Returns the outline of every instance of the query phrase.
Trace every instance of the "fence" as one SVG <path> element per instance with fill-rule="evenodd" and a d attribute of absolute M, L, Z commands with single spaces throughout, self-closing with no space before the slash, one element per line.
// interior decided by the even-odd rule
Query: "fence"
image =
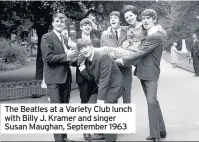
<path fill-rule="evenodd" d="M 33 80 L 31 81 L 15 82 L 4 83 L 0 83 L 0 101 L 14 99 L 18 99 L 23 98 L 30 97 L 34 95 L 41 95 L 39 96 L 47 95 L 47 89 L 46 89 L 41 88 L 41 85 L 42 81 L 40 80 Z"/>

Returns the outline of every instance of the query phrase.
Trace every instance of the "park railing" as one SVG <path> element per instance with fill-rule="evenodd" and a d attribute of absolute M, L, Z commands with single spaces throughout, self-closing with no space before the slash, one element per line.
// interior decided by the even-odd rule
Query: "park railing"
<path fill-rule="evenodd" d="M 42 81 L 40 80 L 33 80 L 31 81 L 14 82 L 4 83 L 0 83 L 0 101 L 7 100 L 17 99 L 31 97 L 35 97 L 40 96 L 47 95 L 47 89 L 43 88 L 41 88 L 41 85 Z"/>

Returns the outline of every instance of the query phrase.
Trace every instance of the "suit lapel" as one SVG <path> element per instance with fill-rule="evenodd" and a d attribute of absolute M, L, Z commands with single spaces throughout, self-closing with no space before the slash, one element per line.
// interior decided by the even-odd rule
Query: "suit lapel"
<path fill-rule="evenodd" d="M 60 40 L 57 36 L 52 30 L 51 32 L 54 39 L 55 40 L 59 43 L 62 48 L 63 48 L 62 44 Z"/>
<path fill-rule="evenodd" d="M 67 49 L 71 49 L 70 48 L 68 45 L 68 39 L 65 39 L 64 37 L 64 44 L 66 45 Z"/>
<path fill-rule="evenodd" d="M 96 62 L 98 58 L 98 53 L 96 52 L 95 51 L 94 56 L 92 62 L 90 66 L 91 69 L 93 69 L 93 67 L 94 67 Z"/>
<path fill-rule="evenodd" d="M 118 40 L 118 44 L 121 42 L 123 42 L 123 36 L 127 36 L 125 35 L 126 33 L 123 28 L 121 28 L 121 32 L 119 37 Z"/>
<path fill-rule="evenodd" d="M 118 36 L 118 41 L 117 41 L 115 32 L 111 29 L 112 34 L 114 35 L 113 38 L 114 42 L 118 45 L 119 38 Z"/>

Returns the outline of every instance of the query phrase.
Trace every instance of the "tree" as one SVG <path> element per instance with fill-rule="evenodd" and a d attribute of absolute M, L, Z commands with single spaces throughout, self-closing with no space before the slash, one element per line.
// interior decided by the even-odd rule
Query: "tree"
<path fill-rule="evenodd" d="M 68 18 L 76 22 L 76 27 L 79 28 L 79 21 L 86 17 L 91 13 L 94 13 L 97 17 L 97 19 L 101 19 L 97 22 L 108 21 L 108 16 L 111 11 L 115 10 L 120 11 L 124 5 L 129 4 L 136 6 L 141 12 L 143 9 L 151 7 L 158 11 L 158 12 L 162 17 L 166 17 L 169 10 L 169 4 L 164 2 L 146 1 L 89 1 L 0 1 L 0 18 L 3 19 L 0 23 L 7 27 L 7 32 L 4 33 L 10 33 L 15 30 L 17 31 L 21 29 L 20 27 L 27 27 L 36 29 L 38 38 L 38 45 L 36 67 L 36 72 L 35 79 L 43 79 L 43 64 L 41 55 L 41 51 L 40 44 L 42 35 L 48 32 L 50 26 L 52 21 L 52 15 L 58 10 L 65 13 Z M 28 19 L 32 24 L 27 25 L 25 24 Z"/>

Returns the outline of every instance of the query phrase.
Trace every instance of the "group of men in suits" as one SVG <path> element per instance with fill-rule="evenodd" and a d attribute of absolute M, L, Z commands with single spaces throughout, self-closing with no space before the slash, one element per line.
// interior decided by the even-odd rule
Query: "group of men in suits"
<path fill-rule="evenodd" d="M 69 103 L 72 77 L 69 65 L 72 59 L 78 56 L 79 53 L 86 58 L 79 65 L 80 73 L 89 80 L 91 79 L 95 81 L 98 89 L 97 93 L 92 94 L 89 100 L 89 103 L 117 103 L 119 98 L 122 96 L 125 103 L 130 103 L 131 95 L 132 72 L 131 63 L 136 60 L 140 59 L 139 63 L 136 66 L 135 73 L 141 81 L 142 86 L 147 99 L 150 128 L 150 136 L 146 138 L 149 140 L 160 141 L 160 138 L 166 137 L 166 130 L 164 124 L 164 122 L 157 98 L 157 87 L 160 71 L 159 67 L 163 48 L 163 37 L 161 33 L 157 32 L 150 35 L 150 34 L 154 27 L 157 19 L 157 15 L 155 11 L 150 9 L 148 9 L 142 12 L 142 20 L 144 28 L 147 30 L 148 35 L 143 40 L 138 52 L 134 53 L 131 58 L 120 60 L 122 62 L 115 62 L 106 54 L 95 52 L 91 41 L 87 39 L 81 38 L 77 40 L 77 50 L 70 50 L 66 39 L 63 39 L 62 32 L 65 28 L 66 15 L 60 13 L 54 14 L 52 24 L 54 30 L 46 34 L 42 37 L 41 46 L 42 54 L 44 65 L 44 76 L 51 103 Z M 102 46 L 120 46 L 126 39 L 125 33 L 120 27 L 120 18 L 117 12 L 110 13 L 110 23 L 113 30 L 117 31 L 117 35 L 115 39 L 105 39 L 102 36 Z M 67 139 L 67 134 L 54 134 L 55 141 L 71 141 Z M 117 134 L 105 134 L 105 141 L 117 141 Z"/>

